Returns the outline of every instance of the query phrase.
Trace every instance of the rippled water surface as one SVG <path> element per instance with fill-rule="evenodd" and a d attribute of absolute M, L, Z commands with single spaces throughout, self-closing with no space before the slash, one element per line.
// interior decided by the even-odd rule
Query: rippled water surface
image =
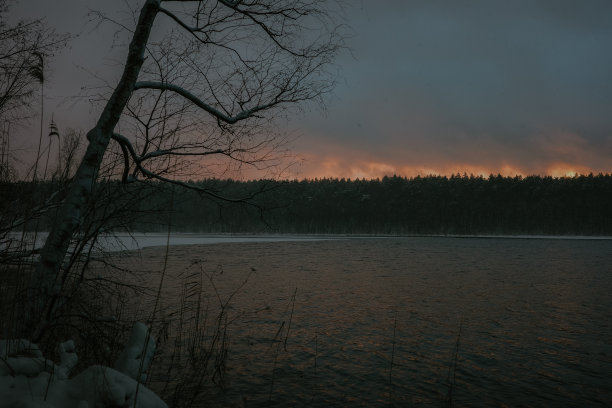
<path fill-rule="evenodd" d="M 481 238 L 370 238 L 303 242 L 243 243 L 171 247 L 168 266 L 173 274 L 183 273 L 197 259 L 214 279 L 219 294 L 226 299 L 247 278 L 247 282 L 232 299 L 229 358 L 227 364 L 228 392 L 249 407 L 288 406 L 295 407 L 448 405 L 449 398 L 455 406 L 611 406 L 612 397 L 612 240 L 501 239 Z M 158 248 L 143 249 L 144 266 L 158 264 L 163 251 Z M 177 290 L 169 278 L 169 291 Z"/>

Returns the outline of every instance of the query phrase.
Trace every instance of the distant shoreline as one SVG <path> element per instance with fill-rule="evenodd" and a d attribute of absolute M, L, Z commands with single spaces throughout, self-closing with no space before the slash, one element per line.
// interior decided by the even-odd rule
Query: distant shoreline
<path fill-rule="evenodd" d="M 286 234 L 278 233 L 274 234 L 232 233 L 206 233 L 174 232 L 170 235 L 169 246 L 196 245 L 207 245 L 245 243 L 294 242 L 306 242 L 353 239 L 386 239 L 419 238 L 482 239 L 527 239 L 550 240 L 612 240 L 612 236 L 548 235 L 525 235 L 481 234 L 475 235 L 447 234 L 406 234 L 402 235 L 386 234 Z M 132 234 L 126 233 L 103 234 L 99 237 L 98 243 L 105 250 L 112 252 L 140 250 L 144 248 L 166 246 L 168 239 L 167 233 L 157 232 L 136 232 Z M 36 236 L 36 248 L 41 248 L 49 232 L 38 232 Z M 34 233 L 27 233 L 29 239 L 33 239 Z M 12 233 L 13 237 L 18 238 L 21 233 Z"/>
<path fill-rule="evenodd" d="M 196 245 L 212 245 L 225 244 L 287 242 L 308 242 L 359 239 L 375 239 L 432 238 L 475 239 L 523 239 L 554 240 L 612 240 L 612 236 L 555 236 L 533 235 L 416 235 L 354 234 L 239 234 L 229 233 L 225 234 L 219 233 L 192 233 L 179 232 L 171 233 L 169 246 Z M 145 233 L 123 234 L 119 233 L 115 235 L 126 248 L 115 249 L 121 251 L 128 251 L 146 248 L 165 246 L 167 241 L 167 233 Z M 109 236 L 109 241 L 113 240 L 113 236 Z"/>

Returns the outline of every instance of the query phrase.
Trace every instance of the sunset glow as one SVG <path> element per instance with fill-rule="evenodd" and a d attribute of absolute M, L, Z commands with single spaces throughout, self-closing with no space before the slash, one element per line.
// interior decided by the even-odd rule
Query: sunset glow
<path fill-rule="evenodd" d="M 309 179 L 334 178 L 359 179 L 375 179 L 395 175 L 409 178 L 419 176 L 437 175 L 441 176 L 464 175 L 482 177 L 499 174 L 506 177 L 538 175 L 557 177 L 571 177 L 592 173 L 596 174 L 605 171 L 585 166 L 556 164 L 541 171 L 523 170 L 518 167 L 506 164 L 499 167 L 493 167 L 489 168 L 481 166 L 468 164 L 443 164 L 436 166 L 414 166 L 388 163 L 357 161 L 350 162 L 345 159 L 336 157 L 331 157 L 316 161 L 307 161 L 301 164 L 299 171 L 288 178 Z"/>
<path fill-rule="evenodd" d="M 401 150 L 380 152 L 378 158 L 376 153 L 357 148 L 349 144 L 344 147 L 337 143 L 325 143 L 325 148 L 318 149 L 316 145 L 311 143 L 307 146 L 308 152 L 300 152 L 298 147 L 295 152 L 303 160 L 282 178 L 312 179 L 329 178 L 364 179 L 373 179 L 396 175 L 406 177 L 426 176 L 431 175 L 449 176 L 458 174 L 486 177 L 499 174 L 507 177 L 536 175 L 558 177 L 572 177 L 579 175 L 609 173 L 610 169 L 606 165 L 607 159 L 598 152 L 589 152 L 577 150 L 573 145 L 560 143 L 555 146 L 558 151 L 564 151 L 563 155 L 545 153 L 543 148 L 543 156 L 550 157 L 550 161 L 532 162 L 529 158 L 533 151 L 524 154 L 527 159 L 512 160 L 511 156 L 504 156 L 503 152 L 493 152 L 470 162 L 466 160 L 458 161 L 463 156 L 469 160 L 465 152 L 458 150 L 455 158 L 442 155 L 425 155 L 421 158 L 410 152 L 402 154 Z M 555 159 L 559 157 L 575 158 L 575 161 L 562 161 Z M 587 165 L 589 161 L 596 165 Z M 581 162 L 579 158 L 586 160 Z M 405 160 L 400 159 L 405 156 Z"/>

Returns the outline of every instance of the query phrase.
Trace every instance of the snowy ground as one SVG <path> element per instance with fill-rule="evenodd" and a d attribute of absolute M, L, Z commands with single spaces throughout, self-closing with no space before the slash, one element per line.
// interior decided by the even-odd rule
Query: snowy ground
<path fill-rule="evenodd" d="M 76 365 L 78 359 L 72 340 L 59 345 L 60 364 L 56 364 L 52 361 L 46 359 L 38 347 L 26 340 L 0 340 L 0 408 L 93 408 L 110 407 L 139 408 L 168 408 L 166 404 L 150 390 L 137 382 L 145 380 L 145 373 L 151 362 L 155 349 L 155 341 L 144 324 L 138 323 L 134 326 L 128 342 L 113 368 L 94 365 L 70 379 L 70 372 Z"/>

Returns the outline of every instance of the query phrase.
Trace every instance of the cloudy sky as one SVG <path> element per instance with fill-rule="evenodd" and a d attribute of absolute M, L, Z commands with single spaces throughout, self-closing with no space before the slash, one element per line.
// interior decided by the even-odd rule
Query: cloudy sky
<path fill-rule="evenodd" d="M 338 58 L 339 81 L 325 111 L 311 110 L 291 121 L 290 130 L 299 136 L 293 145 L 293 151 L 305 160 L 298 169 L 298 177 L 378 177 L 391 174 L 414 175 L 463 173 L 484 174 L 565 174 L 612 171 L 612 2 L 608 0 L 350 0 L 346 18 L 354 33 L 348 42 L 353 51 Z M 21 0 L 14 13 L 31 17 L 46 16 L 50 24 L 61 30 L 79 34 L 69 49 L 57 56 L 48 87 L 49 103 L 60 126 L 89 128 L 96 117 L 89 107 L 66 97 L 78 94 L 81 87 L 90 84 L 92 76 L 107 76 L 117 70 L 123 55 L 121 47 L 112 48 L 112 27 L 93 29 L 87 18 L 89 8 L 116 14 L 127 12 L 126 4 L 138 4 L 134 1 L 54 0 Z"/>

